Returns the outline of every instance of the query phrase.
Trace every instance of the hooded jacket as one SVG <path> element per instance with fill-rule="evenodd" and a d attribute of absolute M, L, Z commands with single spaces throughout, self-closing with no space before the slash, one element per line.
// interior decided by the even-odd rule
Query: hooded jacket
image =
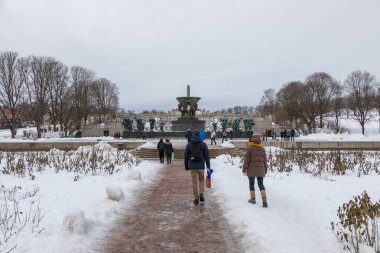
<path fill-rule="evenodd" d="M 243 167 L 243 173 L 245 173 L 246 172 L 248 177 L 265 177 L 266 172 L 268 167 L 267 162 L 266 154 L 265 150 L 261 144 L 261 141 L 259 136 L 254 136 L 248 143 L 247 151 L 246 152 Z"/>
<path fill-rule="evenodd" d="M 194 135 L 191 139 L 190 143 L 187 144 L 185 151 L 184 158 L 184 162 L 185 168 L 186 170 L 191 169 L 189 170 L 201 169 L 205 169 L 205 162 L 208 169 L 209 167 L 210 169 L 210 157 L 208 148 L 206 144 L 205 143 L 201 141 L 200 137 L 196 135 Z M 190 151 L 193 144 L 198 144 L 196 143 L 201 143 L 202 157 L 201 161 L 197 162 L 192 161 L 194 160 L 189 159 L 190 157 Z"/>
<path fill-rule="evenodd" d="M 171 155 L 174 151 L 173 147 L 171 142 L 169 141 L 170 142 L 165 142 L 165 151 L 167 155 Z"/>

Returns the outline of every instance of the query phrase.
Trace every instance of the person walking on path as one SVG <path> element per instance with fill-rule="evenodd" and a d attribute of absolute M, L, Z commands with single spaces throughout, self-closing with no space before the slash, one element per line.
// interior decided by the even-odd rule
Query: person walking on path
<path fill-rule="evenodd" d="M 216 146 L 216 139 L 215 141 L 216 137 L 216 133 L 214 129 L 211 133 L 211 145 L 213 145 L 213 142 Z"/>
<path fill-rule="evenodd" d="M 167 160 L 167 164 L 171 163 L 172 159 L 172 154 L 174 151 L 172 144 L 169 139 L 166 139 L 165 144 L 165 151 Z"/>
<path fill-rule="evenodd" d="M 205 133 L 203 129 L 200 129 L 200 133 L 199 136 L 202 142 L 203 140 L 204 142 L 205 137 Z"/>
<path fill-rule="evenodd" d="M 291 141 L 294 142 L 295 132 L 294 128 L 293 130 L 292 128 L 290 132 Z"/>
<path fill-rule="evenodd" d="M 204 194 L 204 189 L 205 183 L 204 179 L 205 163 L 207 168 L 210 168 L 210 157 L 208 148 L 206 143 L 201 141 L 198 131 L 194 131 L 194 134 L 191 142 L 187 144 L 184 155 L 184 161 L 185 169 L 190 171 L 191 176 L 193 185 L 194 204 L 197 205 L 199 204 L 199 201 L 204 202 L 205 201 Z"/>
<path fill-rule="evenodd" d="M 146 134 L 144 130 L 142 137 L 143 140 L 146 140 Z"/>
<path fill-rule="evenodd" d="M 225 139 L 226 143 L 228 141 L 227 138 L 227 131 L 224 129 L 222 133 L 222 143 L 223 143 Z"/>
<path fill-rule="evenodd" d="M 246 153 L 243 165 L 243 169 L 242 171 L 244 175 L 248 176 L 249 182 L 250 196 L 249 203 L 255 204 L 256 202 L 254 183 L 255 183 L 255 177 L 257 178 L 258 186 L 259 187 L 262 199 L 263 207 L 268 207 L 265 188 L 263 182 L 265 176 L 267 172 L 268 167 L 267 162 L 266 153 L 261 143 L 261 139 L 259 134 L 253 134 L 249 140 Z"/>
<path fill-rule="evenodd" d="M 189 144 L 193 135 L 193 132 L 192 134 L 191 129 L 188 129 L 188 130 L 185 136 L 187 138 L 188 142 Z"/>
<path fill-rule="evenodd" d="M 164 157 L 165 145 L 162 138 L 161 138 L 158 143 L 157 146 L 158 151 L 159 153 L 160 163 L 164 163 Z"/>
<path fill-rule="evenodd" d="M 230 140 L 233 140 L 233 129 L 231 129 L 229 133 L 230 133 Z"/>

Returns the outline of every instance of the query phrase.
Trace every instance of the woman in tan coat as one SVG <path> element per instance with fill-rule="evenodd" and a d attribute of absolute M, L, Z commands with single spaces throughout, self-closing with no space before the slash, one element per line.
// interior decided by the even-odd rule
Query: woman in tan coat
<path fill-rule="evenodd" d="M 254 133 L 249 140 L 243 166 L 243 171 L 244 175 L 248 176 L 249 180 L 250 196 L 251 197 L 247 202 L 254 204 L 256 203 L 255 192 L 254 186 L 255 178 L 256 176 L 262 199 L 263 203 L 263 207 L 268 207 L 265 189 L 263 182 L 264 177 L 267 172 L 267 160 L 265 150 L 262 145 L 260 135 Z"/>

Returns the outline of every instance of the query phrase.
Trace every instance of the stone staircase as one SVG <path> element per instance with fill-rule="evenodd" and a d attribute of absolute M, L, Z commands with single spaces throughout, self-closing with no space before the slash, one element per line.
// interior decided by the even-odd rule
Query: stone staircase
<path fill-rule="evenodd" d="M 232 156 L 237 156 L 242 155 L 242 151 L 240 149 L 234 148 L 226 148 L 221 147 L 217 148 L 209 148 L 210 158 L 214 158 L 220 155 L 227 154 L 228 154 Z M 157 149 L 154 149 L 143 148 L 139 149 L 135 149 L 131 151 L 132 154 L 141 158 L 146 159 L 159 159 L 159 155 Z M 174 154 L 174 158 L 175 160 L 180 159 L 184 159 L 184 149 L 175 149 Z"/>

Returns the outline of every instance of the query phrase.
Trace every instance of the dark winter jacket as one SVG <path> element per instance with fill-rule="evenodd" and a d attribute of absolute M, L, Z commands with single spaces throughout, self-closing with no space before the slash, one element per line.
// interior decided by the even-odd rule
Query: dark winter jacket
<path fill-rule="evenodd" d="M 172 154 L 174 151 L 173 147 L 171 142 L 165 142 L 165 151 L 166 155 L 172 155 Z"/>
<path fill-rule="evenodd" d="M 199 136 L 195 135 L 191 139 L 190 143 L 187 144 L 184 155 L 184 162 L 185 168 L 186 170 L 191 169 L 189 170 L 200 169 L 205 169 L 205 162 L 208 169 L 209 167 L 210 169 L 210 157 L 208 148 L 206 144 L 207 143 L 202 142 Z M 202 155 L 202 160 L 198 162 L 194 162 L 193 160 L 189 159 L 190 157 L 190 150 L 193 144 L 198 144 L 196 143 L 201 143 Z"/>
<path fill-rule="evenodd" d="M 165 147 L 165 145 L 162 139 L 161 138 L 157 145 L 157 149 L 160 151 L 164 151 Z"/>
<path fill-rule="evenodd" d="M 192 134 L 191 130 L 188 130 L 188 131 L 185 136 L 188 140 L 188 142 L 190 142 L 193 136 L 193 132 Z"/>
<path fill-rule="evenodd" d="M 260 139 L 258 136 L 252 143 L 251 140 L 248 144 L 247 150 L 245 156 L 243 167 L 243 173 L 247 173 L 248 178 L 249 177 L 264 177 L 266 173 L 268 168 L 266 154 L 265 150 L 260 143 L 261 143 Z"/>

